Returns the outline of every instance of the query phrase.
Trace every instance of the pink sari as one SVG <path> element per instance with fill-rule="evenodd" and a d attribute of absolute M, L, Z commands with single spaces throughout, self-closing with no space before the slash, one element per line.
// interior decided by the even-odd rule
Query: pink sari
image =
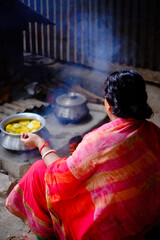
<path fill-rule="evenodd" d="M 73 155 L 66 159 L 60 159 L 46 168 L 42 160 L 35 163 L 13 190 L 6 201 L 6 206 L 11 212 L 25 221 L 37 236 L 47 239 L 54 239 L 55 234 L 60 239 L 78 240 L 99 239 L 111 240 L 132 239 L 138 239 L 138 235 L 149 229 L 152 224 L 159 220 L 160 210 L 160 129 L 151 122 L 143 121 L 138 121 L 131 119 L 127 120 L 119 118 L 85 135 L 82 141 L 77 148 Z"/>

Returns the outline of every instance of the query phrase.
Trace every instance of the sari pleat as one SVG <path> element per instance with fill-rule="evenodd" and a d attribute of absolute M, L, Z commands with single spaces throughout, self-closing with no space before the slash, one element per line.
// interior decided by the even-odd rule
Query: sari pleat
<path fill-rule="evenodd" d="M 46 166 L 42 160 L 38 160 L 40 161 L 35 162 L 19 182 L 11 192 L 6 200 L 6 206 L 11 213 L 22 219 L 37 236 L 43 239 L 54 239 L 55 235 L 52 224 L 52 220 L 48 211 L 46 199 L 45 194 L 45 184 L 44 177 Z"/>

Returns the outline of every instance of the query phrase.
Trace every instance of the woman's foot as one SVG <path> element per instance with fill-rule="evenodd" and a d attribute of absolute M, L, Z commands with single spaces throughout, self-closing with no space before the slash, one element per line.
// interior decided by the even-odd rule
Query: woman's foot
<path fill-rule="evenodd" d="M 23 233 L 21 238 L 18 240 L 36 240 L 35 234 L 31 233 Z"/>

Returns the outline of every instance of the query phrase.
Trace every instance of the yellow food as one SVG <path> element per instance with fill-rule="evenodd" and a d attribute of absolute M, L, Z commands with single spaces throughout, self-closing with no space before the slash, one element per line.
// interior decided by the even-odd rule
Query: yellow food
<path fill-rule="evenodd" d="M 20 129 L 21 125 L 18 123 L 13 123 L 13 128 L 16 129 Z"/>
<path fill-rule="evenodd" d="M 13 126 L 11 125 L 13 124 L 9 124 L 7 125 L 5 130 L 8 132 L 11 132 L 15 130 Z"/>
<path fill-rule="evenodd" d="M 37 130 L 40 128 L 41 124 L 39 121 L 35 120 L 32 121 L 32 122 L 34 129 L 38 129 Z"/>
<path fill-rule="evenodd" d="M 7 124 L 5 128 L 6 132 L 14 134 L 20 134 L 29 132 L 33 132 L 37 130 L 41 127 L 41 125 L 40 121 L 36 120 L 32 120 L 28 119 L 30 120 L 26 119 L 28 120 L 20 120 L 15 122 L 11 122 Z"/>
<path fill-rule="evenodd" d="M 19 122 L 20 124 L 25 126 L 26 125 L 31 121 L 28 120 L 20 120 Z"/>

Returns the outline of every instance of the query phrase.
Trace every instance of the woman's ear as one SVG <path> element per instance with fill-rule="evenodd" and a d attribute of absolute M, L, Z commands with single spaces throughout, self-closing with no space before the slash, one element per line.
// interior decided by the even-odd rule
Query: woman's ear
<path fill-rule="evenodd" d="M 104 101 L 106 112 L 111 121 L 117 118 L 117 116 L 116 115 L 112 113 L 112 109 L 111 106 L 107 100 L 105 99 Z"/>
<path fill-rule="evenodd" d="M 111 106 L 106 99 L 104 100 L 106 112 L 110 111 L 111 110 Z"/>

